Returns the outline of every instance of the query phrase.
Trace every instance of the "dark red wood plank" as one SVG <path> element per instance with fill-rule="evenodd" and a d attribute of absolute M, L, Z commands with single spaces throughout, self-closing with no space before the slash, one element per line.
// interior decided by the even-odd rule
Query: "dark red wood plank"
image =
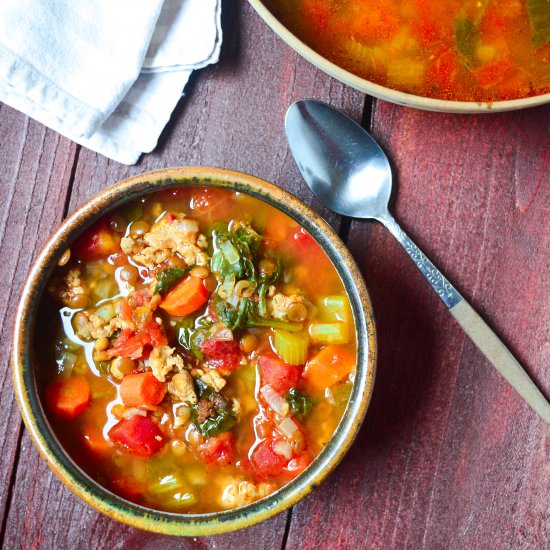
<path fill-rule="evenodd" d="M 21 431 L 21 419 L 15 403 L 9 365 L 9 357 L 12 322 L 21 287 L 33 257 L 54 228 L 61 220 L 76 146 L 67 140 L 37 124 L 9 107 L 1 105 L 0 110 L 0 218 L 0 324 L 0 398 L 0 423 L 4 428 L 0 443 L 0 518 L 4 518 L 17 448 Z"/>
<path fill-rule="evenodd" d="M 285 46 L 261 21 L 245 2 L 226 8 L 224 54 L 220 65 L 201 72 L 193 83 L 183 104 L 178 108 L 158 150 L 147 156 L 136 167 L 125 167 L 84 149 L 80 151 L 69 208 L 73 209 L 102 188 L 121 179 L 143 171 L 175 165 L 210 165 L 242 170 L 275 182 L 310 202 L 310 194 L 299 176 L 286 147 L 283 122 L 286 109 L 292 101 L 305 97 L 315 97 L 333 103 L 357 118 L 361 117 L 364 99 L 362 95 L 334 81 L 313 68 Z M 21 454 L 5 535 L 6 544 L 25 547 L 86 548 L 133 548 L 184 547 L 272 549 L 281 547 L 286 524 L 286 514 L 282 514 L 266 523 L 237 533 L 212 538 L 194 539 L 178 539 L 150 534 L 120 525 L 93 511 L 64 488 L 38 456 L 26 436 L 24 442 L 25 450 Z M 326 213 L 327 217 L 337 228 L 339 217 Z M 43 529 L 32 529 L 38 523 Z"/>
<path fill-rule="evenodd" d="M 542 548 L 548 545 L 550 477 L 548 467 L 547 426 L 529 409 L 467 339 L 395 241 L 383 227 L 360 221 L 352 223 L 348 244 L 360 264 L 373 299 L 379 334 L 379 366 L 373 401 L 364 426 L 351 452 L 327 483 L 294 509 L 288 543 L 288 548 Z M 550 107 L 499 115 L 459 116 L 420 112 L 378 101 L 373 118 L 373 131 L 393 160 L 398 183 L 398 196 L 392 208 L 397 218 L 502 337 L 545 391 L 550 394 L 547 347 L 550 281 L 548 277 L 548 210 L 550 135 Z"/>

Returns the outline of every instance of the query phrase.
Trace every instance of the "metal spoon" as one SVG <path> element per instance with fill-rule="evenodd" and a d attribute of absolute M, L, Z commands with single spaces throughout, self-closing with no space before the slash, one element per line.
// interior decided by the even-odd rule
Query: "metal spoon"
<path fill-rule="evenodd" d="M 312 100 L 303 100 L 295 103 L 288 109 L 285 122 L 286 133 L 291 151 L 302 175 L 310 188 L 327 208 L 339 214 L 357 218 L 370 218 L 381 222 L 399 242 L 438 295 L 467 334 L 486 357 L 523 398 L 546 422 L 550 424 L 550 404 L 525 371 L 504 344 L 478 314 L 405 233 L 388 211 L 388 204 L 392 188 L 392 172 L 387 156 L 374 139 L 355 121 L 326 104 Z"/>

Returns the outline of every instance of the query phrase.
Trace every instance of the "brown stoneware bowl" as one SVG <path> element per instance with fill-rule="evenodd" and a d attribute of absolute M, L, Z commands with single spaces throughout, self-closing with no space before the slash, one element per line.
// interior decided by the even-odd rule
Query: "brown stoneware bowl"
<path fill-rule="evenodd" d="M 17 312 L 12 344 L 11 363 L 16 396 L 26 426 L 37 448 L 52 470 L 70 490 L 96 509 L 114 519 L 139 528 L 172 535 L 203 535 L 218 534 L 252 525 L 288 508 L 306 495 L 332 471 L 350 447 L 360 427 L 370 400 L 374 381 L 376 354 L 375 327 L 371 303 L 361 275 L 349 252 L 331 227 L 298 199 L 272 184 L 245 174 L 215 168 L 173 168 L 139 175 L 121 182 L 102 191 L 65 220 L 46 243 L 32 267 L 25 284 Z M 346 410 L 331 440 L 306 470 L 279 490 L 252 504 L 231 510 L 204 514 L 180 514 L 158 511 L 132 503 L 114 494 L 89 477 L 71 458 L 57 440 L 44 412 L 37 387 L 36 375 L 38 350 L 35 346 L 37 329 L 36 323 L 47 283 L 61 255 L 85 229 L 108 212 L 137 197 L 160 189 L 195 185 L 227 188 L 251 195 L 276 207 L 300 223 L 319 243 L 332 261 L 347 290 L 355 323 L 358 347 L 357 368 L 352 392 Z"/>

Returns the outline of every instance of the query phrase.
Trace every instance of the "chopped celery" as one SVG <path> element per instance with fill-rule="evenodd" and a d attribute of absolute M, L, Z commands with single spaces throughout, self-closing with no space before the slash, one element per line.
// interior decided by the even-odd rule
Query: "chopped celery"
<path fill-rule="evenodd" d="M 162 498 L 165 503 L 176 508 L 184 506 L 189 506 L 196 503 L 197 499 L 194 494 L 188 491 L 185 483 L 179 478 L 172 474 L 168 474 L 160 479 L 158 482 L 149 486 L 149 493 Z"/>
<path fill-rule="evenodd" d="M 256 385 L 256 368 L 251 362 L 250 364 L 239 369 L 233 374 L 234 378 L 242 381 L 246 388 L 249 392 L 253 393 Z"/>
<path fill-rule="evenodd" d="M 163 477 L 156 483 L 152 484 L 149 488 L 149 492 L 153 494 L 163 494 L 182 489 L 183 485 L 181 481 L 173 475 L 170 474 Z"/>
<path fill-rule="evenodd" d="M 347 297 L 343 295 L 330 295 L 322 298 L 319 303 L 319 307 L 322 320 L 330 323 L 338 321 L 343 322 L 349 322 L 351 318 L 349 301 Z"/>
<path fill-rule="evenodd" d="M 335 323 L 312 323 L 309 328 L 309 333 L 313 342 L 319 344 L 346 344 L 349 340 L 349 333 L 348 324 L 343 322 L 337 322 Z"/>
<path fill-rule="evenodd" d="M 193 493 L 187 492 L 177 492 L 172 495 L 172 500 L 176 502 L 174 503 L 177 507 L 184 506 L 189 506 L 197 503 L 197 499 Z"/>
<path fill-rule="evenodd" d="M 346 405 L 349 399 L 351 392 L 353 384 L 350 382 L 340 384 L 336 385 L 331 388 L 332 393 L 336 406 L 342 407 Z"/>
<path fill-rule="evenodd" d="M 71 373 L 77 360 L 77 355 L 69 351 L 64 351 L 56 361 L 58 365 L 58 373 L 62 373 L 69 374 Z"/>
<path fill-rule="evenodd" d="M 303 331 L 291 333 L 284 330 L 274 330 L 273 345 L 276 352 L 283 361 L 290 365 L 301 365 L 305 363 L 307 358 L 308 344 L 308 335 Z"/>

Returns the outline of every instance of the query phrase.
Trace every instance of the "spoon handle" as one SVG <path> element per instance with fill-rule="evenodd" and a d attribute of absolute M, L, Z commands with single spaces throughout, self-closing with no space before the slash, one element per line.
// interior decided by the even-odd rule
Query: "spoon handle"
<path fill-rule="evenodd" d="M 506 346 L 480 316 L 424 254 L 403 230 L 392 216 L 388 213 L 378 219 L 392 234 L 402 246 L 466 333 L 490 362 L 544 421 L 550 424 L 550 404 Z"/>

